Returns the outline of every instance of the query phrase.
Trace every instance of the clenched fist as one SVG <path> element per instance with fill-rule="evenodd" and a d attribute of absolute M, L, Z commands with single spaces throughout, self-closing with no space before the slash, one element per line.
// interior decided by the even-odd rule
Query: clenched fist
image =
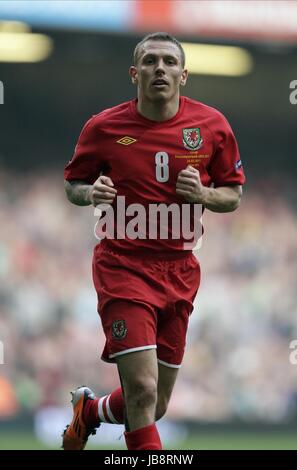
<path fill-rule="evenodd" d="M 89 197 L 92 205 L 96 206 L 100 204 L 112 204 L 113 201 L 118 191 L 114 187 L 114 185 L 110 177 L 105 176 L 101 175 L 95 182 L 90 189 Z"/>
<path fill-rule="evenodd" d="M 203 204 L 205 197 L 205 192 L 206 188 L 202 185 L 199 172 L 200 171 L 189 165 L 185 169 L 180 171 L 178 175 L 176 186 L 176 193 L 179 195 L 184 197 L 187 202 L 194 203 L 198 203 Z"/>

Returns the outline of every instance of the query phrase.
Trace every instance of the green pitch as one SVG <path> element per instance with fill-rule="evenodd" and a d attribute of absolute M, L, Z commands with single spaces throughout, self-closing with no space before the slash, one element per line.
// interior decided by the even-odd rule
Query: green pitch
<path fill-rule="evenodd" d="M 182 450 L 262 450 L 297 450 L 297 432 L 278 432 L 276 431 L 267 433 L 257 432 L 247 432 L 241 431 L 236 433 L 228 432 L 229 433 L 216 432 L 209 433 L 203 432 L 191 435 L 186 441 L 173 443 L 167 450 L 177 449 Z M 33 434 L 25 433 L 0 433 L 0 450 L 46 450 L 50 449 L 36 439 Z M 123 449 L 123 444 L 115 443 L 114 447 L 88 445 L 88 449 L 106 449 L 110 450 Z"/>

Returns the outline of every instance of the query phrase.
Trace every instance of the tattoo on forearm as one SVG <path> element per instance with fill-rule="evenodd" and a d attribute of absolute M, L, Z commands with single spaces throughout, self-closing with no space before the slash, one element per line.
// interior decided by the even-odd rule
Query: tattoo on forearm
<path fill-rule="evenodd" d="M 81 206 L 84 206 L 92 204 L 89 200 L 89 193 L 90 185 L 83 181 L 78 181 L 74 180 L 70 182 L 69 181 L 65 181 L 65 189 L 67 196 L 68 200 L 74 204 Z"/>

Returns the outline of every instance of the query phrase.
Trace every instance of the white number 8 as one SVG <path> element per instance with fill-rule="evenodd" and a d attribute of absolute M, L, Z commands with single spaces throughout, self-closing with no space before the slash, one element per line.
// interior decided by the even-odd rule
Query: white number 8
<path fill-rule="evenodd" d="M 168 154 L 165 152 L 157 152 L 155 156 L 156 170 L 156 178 L 158 182 L 162 182 L 163 183 L 168 181 L 169 177 L 169 165 L 168 167 L 169 158 Z"/>

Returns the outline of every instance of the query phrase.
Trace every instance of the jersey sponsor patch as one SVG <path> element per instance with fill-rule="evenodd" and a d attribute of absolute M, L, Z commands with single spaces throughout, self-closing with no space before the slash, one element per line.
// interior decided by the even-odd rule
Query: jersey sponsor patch
<path fill-rule="evenodd" d="M 117 320 L 112 323 L 112 335 L 114 339 L 120 340 L 125 338 L 127 333 L 127 329 L 126 327 L 125 320 Z"/>
<path fill-rule="evenodd" d="M 123 145 L 130 145 L 136 142 L 137 142 L 137 140 L 133 138 L 128 136 L 125 136 L 123 137 L 117 141 L 116 142 Z"/>
<path fill-rule="evenodd" d="M 243 161 L 239 160 L 235 163 L 235 169 L 237 170 L 242 167 L 242 162 Z"/>
<path fill-rule="evenodd" d="M 201 128 L 184 128 L 182 132 L 183 138 L 183 143 L 186 149 L 191 150 L 196 150 L 202 147 L 203 143 L 203 140 L 201 136 L 200 129 Z"/>

